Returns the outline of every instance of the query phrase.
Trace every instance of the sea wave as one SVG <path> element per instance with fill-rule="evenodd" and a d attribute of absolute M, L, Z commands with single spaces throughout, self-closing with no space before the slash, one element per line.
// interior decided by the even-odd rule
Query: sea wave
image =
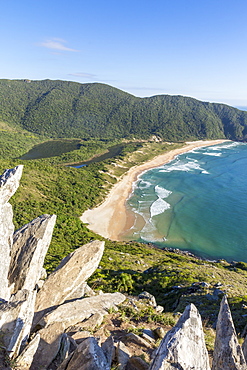
<path fill-rule="evenodd" d="M 214 153 L 216 152 L 213 153 L 209 152 L 205 152 L 204 155 L 213 156 L 217 156 L 218 157 L 222 155 L 222 153 Z"/>
<path fill-rule="evenodd" d="M 225 144 L 219 145 L 217 145 L 210 147 L 210 150 L 216 150 L 214 151 L 225 149 L 232 149 L 232 148 L 243 144 L 244 143 L 236 142 L 230 142 Z"/>
<path fill-rule="evenodd" d="M 147 221 L 145 225 L 140 232 L 139 236 L 140 236 L 143 241 L 147 242 L 151 242 L 155 243 L 156 242 L 160 242 L 164 241 L 164 238 L 158 237 L 156 228 L 155 223 L 153 223 L 152 219 L 151 219 Z"/>
<path fill-rule="evenodd" d="M 150 214 L 151 218 L 164 212 L 171 207 L 169 203 L 160 198 L 159 198 L 155 201 L 154 201 L 150 207 Z"/>
<path fill-rule="evenodd" d="M 170 191 L 158 185 L 156 185 L 155 188 L 155 192 L 159 198 L 166 198 L 173 192 L 171 191 Z"/>
<path fill-rule="evenodd" d="M 177 160 L 175 163 L 168 165 L 163 166 L 163 168 L 158 171 L 161 172 L 165 172 L 180 171 L 187 172 L 195 170 L 204 171 L 206 171 L 198 164 L 197 160 L 190 160 L 187 162 L 185 162 L 181 160 Z"/>

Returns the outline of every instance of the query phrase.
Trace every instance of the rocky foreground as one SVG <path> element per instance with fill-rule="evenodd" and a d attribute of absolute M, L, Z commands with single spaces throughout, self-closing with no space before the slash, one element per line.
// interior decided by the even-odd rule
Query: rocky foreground
<path fill-rule="evenodd" d="M 173 370 L 177 369 L 184 370 L 208 370 L 247 369 L 246 361 L 247 355 L 247 340 L 244 341 L 242 349 L 238 342 L 226 296 L 222 301 L 217 323 L 215 346 L 211 361 L 206 348 L 201 318 L 197 308 L 192 304 L 188 305 L 175 326 L 165 334 L 164 328 L 145 328 L 137 333 L 117 330 L 119 324 L 113 313 L 117 311 L 120 304 L 139 313 L 141 302 L 161 313 L 163 308 L 157 305 L 154 297 L 145 292 L 137 297 L 128 297 L 118 292 L 97 294 L 88 286 L 87 281 L 98 266 L 104 251 L 104 241 L 94 241 L 79 248 L 62 260 L 56 270 L 47 277 L 43 267 L 44 259 L 50 243 L 56 219 L 56 215 L 42 215 L 20 229 L 14 232 L 12 207 L 8 201 L 18 188 L 22 173 L 22 165 L 5 171 L 0 178 L 0 250 L 1 254 L 0 267 L 0 369 L 63 370 L 94 370 L 98 369 L 155 370 L 162 369 Z"/>

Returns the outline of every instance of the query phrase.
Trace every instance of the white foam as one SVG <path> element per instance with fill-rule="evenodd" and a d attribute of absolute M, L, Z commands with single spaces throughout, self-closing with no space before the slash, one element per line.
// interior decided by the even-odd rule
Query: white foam
<path fill-rule="evenodd" d="M 143 228 L 140 233 L 140 237 L 147 242 L 162 242 L 163 240 L 163 238 L 157 238 L 157 234 L 155 225 L 152 220 L 151 218 L 150 220 L 148 220 Z"/>
<path fill-rule="evenodd" d="M 193 149 L 189 151 L 189 153 L 202 154 L 196 150 L 198 150 L 198 149 L 197 147 L 197 149 Z"/>
<path fill-rule="evenodd" d="M 158 185 L 156 185 L 155 188 L 155 192 L 159 198 L 166 198 L 173 192 L 171 191 L 170 191 Z"/>
<path fill-rule="evenodd" d="M 166 172 L 179 171 L 183 171 L 187 172 L 191 171 L 196 170 L 204 171 L 204 169 L 200 167 L 200 165 L 195 160 L 191 160 L 187 162 L 181 161 L 182 160 L 178 160 L 173 164 L 167 165 L 163 167 L 164 168 L 158 171 L 161 172 Z"/>
<path fill-rule="evenodd" d="M 202 154 L 210 156 L 217 156 L 218 157 L 222 155 L 222 153 L 215 153 L 205 152 Z"/>
<path fill-rule="evenodd" d="M 231 149 L 233 147 L 238 146 L 243 144 L 244 143 L 236 142 L 229 142 L 231 143 L 227 143 L 223 145 L 219 145 L 219 146 L 217 145 L 210 147 L 210 150 L 216 150 L 227 149 Z"/>
<path fill-rule="evenodd" d="M 157 200 L 153 202 L 150 208 L 150 212 L 151 218 L 157 215 L 162 213 L 166 210 L 170 208 L 170 204 L 162 199 L 160 198 L 157 199 Z"/>

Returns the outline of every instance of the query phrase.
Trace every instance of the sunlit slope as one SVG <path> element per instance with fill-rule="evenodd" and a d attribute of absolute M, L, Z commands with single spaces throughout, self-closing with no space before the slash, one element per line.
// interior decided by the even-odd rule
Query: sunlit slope
<path fill-rule="evenodd" d="M 0 120 L 12 124 L 16 124 L 31 132 L 55 138 L 62 137 L 73 137 L 120 138 L 127 137 L 147 138 L 153 135 L 157 135 L 166 140 L 175 141 L 194 139 L 205 139 L 224 138 L 236 140 L 244 140 L 247 136 L 247 112 L 222 104 L 209 103 L 186 97 L 178 96 L 161 95 L 148 98 L 138 98 L 108 85 L 96 83 L 90 84 L 80 84 L 75 82 L 46 80 L 42 81 L 6 80 L 0 80 Z"/>

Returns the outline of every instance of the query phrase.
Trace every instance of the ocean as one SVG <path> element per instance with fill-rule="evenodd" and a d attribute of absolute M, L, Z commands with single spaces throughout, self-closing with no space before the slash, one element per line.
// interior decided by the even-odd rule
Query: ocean
<path fill-rule="evenodd" d="M 229 261 L 247 261 L 247 143 L 227 142 L 210 147 L 198 148 L 178 156 L 172 161 L 159 167 L 144 172 L 133 185 L 133 191 L 127 202 L 128 211 L 134 212 L 135 218 L 135 225 L 124 235 L 125 240 L 134 240 L 144 242 L 150 242 L 160 247 L 175 248 L 189 251 L 201 257 L 209 259 L 225 259 Z"/>

